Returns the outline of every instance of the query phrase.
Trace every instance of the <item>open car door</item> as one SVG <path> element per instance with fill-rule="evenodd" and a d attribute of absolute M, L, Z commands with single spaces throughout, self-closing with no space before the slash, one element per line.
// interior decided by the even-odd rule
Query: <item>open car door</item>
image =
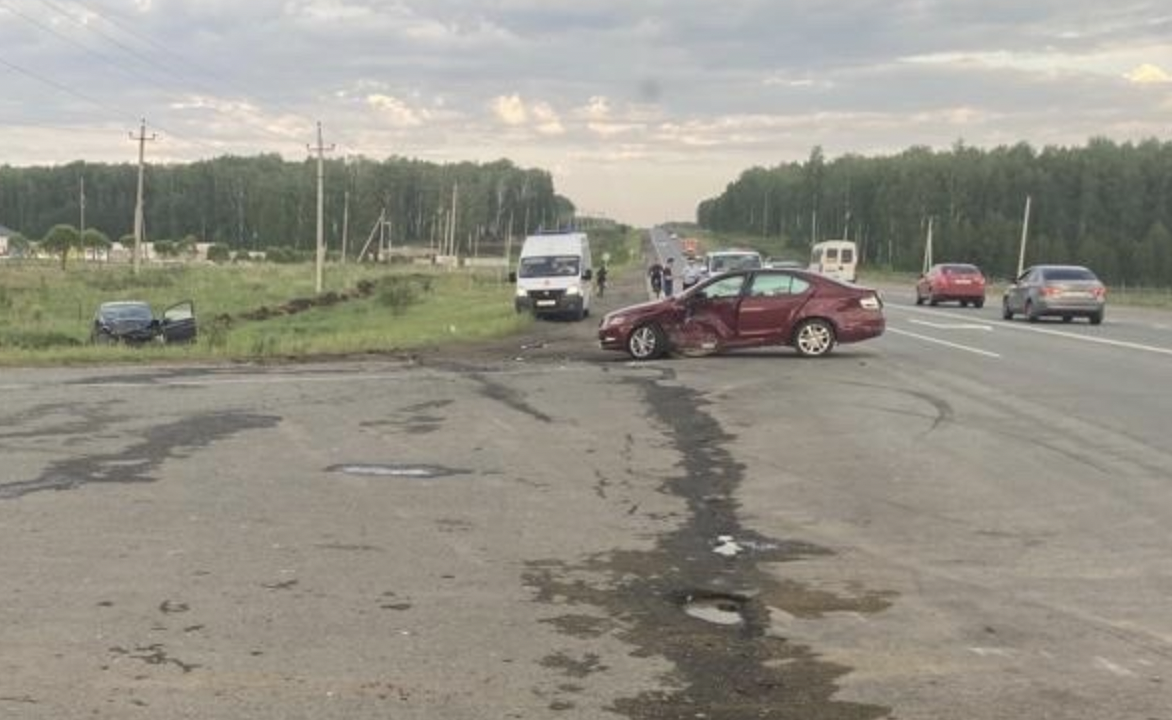
<path fill-rule="evenodd" d="M 195 341 L 197 334 L 197 324 L 193 301 L 187 300 L 168 307 L 163 311 L 160 323 L 160 332 L 165 343 L 189 343 Z"/>

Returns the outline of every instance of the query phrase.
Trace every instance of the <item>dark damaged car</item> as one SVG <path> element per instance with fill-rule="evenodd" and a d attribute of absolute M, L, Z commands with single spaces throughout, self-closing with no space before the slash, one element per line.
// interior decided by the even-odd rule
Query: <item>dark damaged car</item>
<path fill-rule="evenodd" d="M 193 301 L 187 300 L 168 307 L 157 317 L 148 303 L 141 301 L 119 301 L 102 303 L 95 312 L 89 340 L 95 344 L 116 344 L 141 345 L 153 342 L 168 343 L 192 343 L 197 337 L 197 326 Z"/>
<path fill-rule="evenodd" d="M 673 352 L 688 355 L 707 355 L 735 349 L 765 346 L 792 346 L 802 357 L 826 356 L 838 343 L 853 343 L 880 336 L 886 330 L 882 301 L 877 291 L 801 270 L 759 269 L 726 273 L 708 279 L 680 295 L 620 309 L 603 317 L 598 333 L 602 349 L 624 351 L 637 360 L 651 359 Z"/>

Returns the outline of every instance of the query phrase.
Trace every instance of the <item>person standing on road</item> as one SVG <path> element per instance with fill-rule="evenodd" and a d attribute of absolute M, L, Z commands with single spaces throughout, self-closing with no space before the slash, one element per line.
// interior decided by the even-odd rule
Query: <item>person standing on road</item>
<path fill-rule="evenodd" d="M 598 295 L 600 298 L 604 296 L 607 282 L 608 270 L 605 262 L 599 266 L 596 276 L 596 280 Z"/>
<path fill-rule="evenodd" d="M 674 285 L 673 268 L 674 258 L 669 257 L 666 264 L 663 269 L 663 288 L 665 297 L 669 297 L 673 295 L 673 283 Z"/>
<path fill-rule="evenodd" d="M 650 266 L 648 274 L 655 299 L 660 298 L 662 290 L 663 272 L 663 266 L 657 261 Z"/>

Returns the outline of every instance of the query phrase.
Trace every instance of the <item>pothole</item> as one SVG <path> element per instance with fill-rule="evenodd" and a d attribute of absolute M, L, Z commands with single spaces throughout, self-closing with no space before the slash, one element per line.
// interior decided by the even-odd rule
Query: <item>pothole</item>
<path fill-rule="evenodd" d="M 370 464 L 353 463 L 334 465 L 325 469 L 329 472 L 336 472 L 356 476 L 365 476 L 419 479 L 430 479 L 470 473 L 470 470 L 450 468 L 436 465 L 414 464 Z"/>
<path fill-rule="evenodd" d="M 742 625 L 746 623 L 745 612 L 746 598 L 738 595 L 701 591 L 684 594 L 682 598 L 681 605 L 685 613 L 691 617 L 714 624 L 728 626 Z"/>

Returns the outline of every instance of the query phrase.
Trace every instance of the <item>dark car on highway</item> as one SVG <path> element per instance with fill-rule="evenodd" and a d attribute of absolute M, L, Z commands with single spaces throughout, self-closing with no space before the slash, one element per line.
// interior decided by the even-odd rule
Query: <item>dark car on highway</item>
<path fill-rule="evenodd" d="M 1092 325 L 1099 325 L 1104 317 L 1106 305 L 1106 287 L 1093 272 L 1085 267 L 1069 265 L 1037 265 L 1027 269 L 1006 289 L 1003 299 L 1003 317 L 1007 320 L 1012 319 L 1015 314 L 1022 314 L 1032 323 L 1045 316 L 1060 317 L 1063 322 L 1069 322 L 1075 317 L 1086 317 Z"/>
<path fill-rule="evenodd" d="M 175 343 L 194 342 L 197 334 L 197 324 L 192 301 L 185 301 L 169 306 L 157 317 L 148 303 L 143 301 L 115 301 L 102 303 L 96 311 L 91 328 L 90 339 L 93 344 L 109 344 L 120 343 L 132 345 L 140 345 L 152 342 Z"/>
<path fill-rule="evenodd" d="M 637 360 L 653 359 L 674 351 L 684 355 L 709 354 L 735 349 L 775 345 L 792 346 L 803 357 L 827 355 L 838 343 L 853 343 L 882 335 L 886 327 L 882 300 L 876 291 L 801 270 L 740 269 L 712 277 L 677 296 L 626 307 L 605 315 L 597 332 L 602 349 L 624 351 Z"/>
<path fill-rule="evenodd" d="M 984 306 L 986 294 L 986 279 L 982 271 L 975 265 L 960 263 L 945 263 L 932 266 L 925 274 L 920 277 L 915 288 L 916 304 L 921 305 L 926 302 L 934 307 L 941 302 L 957 302 L 962 306 L 972 305 L 979 309 Z"/>

